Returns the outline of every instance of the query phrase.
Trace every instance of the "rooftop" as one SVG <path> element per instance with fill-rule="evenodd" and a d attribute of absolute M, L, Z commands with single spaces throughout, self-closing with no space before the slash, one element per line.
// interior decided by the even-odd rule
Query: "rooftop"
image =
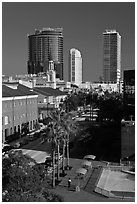
<path fill-rule="evenodd" d="M 20 84 L 17 84 L 16 88 L 12 88 L 7 85 L 12 85 L 11 83 L 9 84 L 3 84 L 2 87 L 2 97 L 10 97 L 21 96 L 32 95 L 36 95 L 38 94 L 33 91 L 29 91 L 31 90 L 27 87 Z M 13 85 L 15 85 L 14 83 Z"/>
<path fill-rule="evenodd" d="M 47 96 L 60 96 L 63 95 L 61 96 L 66 95 L 66 93 L 57 89 L 55 89 L 48 87 L 40 87 L 38 88 L 36 87 L 32 89 L 34 90 L 34 91 L 38 93 L 40 93 Z"/>

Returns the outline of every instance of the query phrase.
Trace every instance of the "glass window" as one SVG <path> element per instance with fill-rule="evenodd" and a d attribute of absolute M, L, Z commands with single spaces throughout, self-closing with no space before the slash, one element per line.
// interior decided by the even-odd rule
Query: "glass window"
<path fill-rule="evenodd" d="M 5 116 L 4 121 L 4 125 L 7 125 L 9 122 L 8 116 Z"/>
<path fill-rule="evenodd" d="M 75 81 L 75 77 L 72 77 L 72 81 Z"/>

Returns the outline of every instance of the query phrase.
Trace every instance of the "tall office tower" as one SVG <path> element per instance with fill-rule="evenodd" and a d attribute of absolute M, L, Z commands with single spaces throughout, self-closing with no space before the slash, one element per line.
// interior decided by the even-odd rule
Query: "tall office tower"
<path fill-rule="evenodd" d="M 76 50 L 78 49 L 73 48 L 71 50 L 70 48 L 69 59 L 69 81 L 74 84 L 79 85 L 82 83 L 82 59 L 80 51 Z"/>
<path fill-rule="evenodd" d="M 114 30 L 105 30 L 107 31 L 103 33 L 103 77 L 104 82 L 114 82 L 119 83 L 121 75 L 121 37 L 119 33 Z"/>
<path fill-rule="evenodd" d="M 63 77 L 63 29 L 61 28 L 54 28 L 56 29 L 50 28 L 45 28 L 42 30 L 35 30 L 35 34 L 29 35 L 28 36 L 28 74 L 36 74 L 40 72 L 46 72 L 48 69 L 49 65 L 49 61 L 53 61 L 54 63 L 54 69 L 56 72 L 56 77 L 61 79 L 62 81 Z"/>

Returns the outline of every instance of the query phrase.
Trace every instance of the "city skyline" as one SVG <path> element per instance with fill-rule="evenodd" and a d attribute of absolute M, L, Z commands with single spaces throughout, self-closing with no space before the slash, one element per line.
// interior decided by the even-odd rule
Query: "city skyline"
<path fill-rule="evenodd" d="M 116 29 L 122 37 L 122 57 L 121 62 L 122 71 L 128 69 L 135 69 L 135 3 L 131 2 L 130 3 L 126 2 L 85 2 L 55 2 L 21 2 L 23 3 L 15 2 L 4 2 L 2 5 L 2 63 L 3 68 L 2 71 L 5 75 L 27 74 L 28 47 L 27 34 L 33 33 L 35 29 L 40 29 L 48 27 L 63 27 L 64 45 L 64 79 L 68 81 L 68 62 L 69 50 L 74 47 L 82 52 L 83 64 L 83 81 L 98 81 L 99 77 L 103 75 L 103 44 L 102 33 L 107 29 Z"/>

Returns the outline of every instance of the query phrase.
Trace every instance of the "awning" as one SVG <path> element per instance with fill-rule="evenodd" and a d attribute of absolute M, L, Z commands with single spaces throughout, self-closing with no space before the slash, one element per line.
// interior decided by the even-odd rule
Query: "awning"
<path fill-rule="evenodd" d="M 87 160 L 83 161 L 82 166 L 89 166 L 87 167 L 91 166 L 91 162 L 89 161 L 85 161 Z"/>
<path fill-rule="evenodd" d="M 76 172 L 77 174 L 81 174 L 85 175 L 87 171 L 85 168 L 79 168 Z"/>
<path fill-rule="evenodd" d="M 96 156 L 92 155 L 87 155 L 83 158 L 85 159 L 89 159 L 93 160 L 97 157 Z"/>

